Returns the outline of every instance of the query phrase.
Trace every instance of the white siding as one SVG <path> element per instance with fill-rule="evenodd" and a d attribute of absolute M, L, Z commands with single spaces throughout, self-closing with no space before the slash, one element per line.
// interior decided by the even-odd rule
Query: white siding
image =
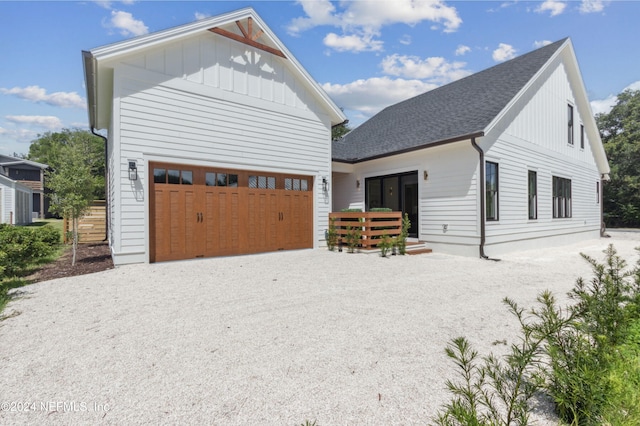
<path fill-rule="evenodd" d="M 255 98 L 304 110 L 319 110 L 318 105 L 302 81 L 296 78 L 288 66 L 288 60 L 250 47 L 235 41 L 206 31 L 201 35 L 182 41 L 172 42 L 144 53 L 126 58 L 121 62 L 135 67 L 148 70 L 172 77 L 184 79 L 196 83 Z"/>
<path fill-rule="evenodd" d="M 493 245 L 498 245 L 503 243 L 581 233 L 596 235 L 600 228 L 600 206 L 597 199 L 596 185 L 600 178 L 589 142 L 585 136 L 585 148 L 580 149 L 580 126 L 584 111 L 579 111 L 562 62 L 558 61 L 542 80 L 539 89 L 521 101 L 522 108 L 492 145 L 488 139 L 481 145 L 487 149 L 486 160 L 499 163 L 499 221 L 487 222 L 487 252 L 491 255 Z M 572 218 L 552 219 L 552 176 L 557 176 L 570 179 L 572 183 Z M 528 170 L 537 171 L 538 195 L 538 220 L 528 220 Z M 574 106 L 574 145 L 568 143 L 567 104 Z M 496 246 L 494 251 L 499 253 L 505 249 Z"/>
<path fill-rule="evenodd" d="M 0 223 L 6 223 L 20 225 L 31 223 L 32 219 L 31 210 L 32 212 L 32 190 L 29 188 L 3 176 L 0 176 Z"/>
<path fill-rule="evenodd" d="M 216 41 L 213 36 L 203 36 L 194 40 L 179 43 L 145 55 L 145 59 L 127 60 L 127 64 L 116 64 L 114 74 L 113 128 L 110 133 L 110 164 L 112 242 L 116 263 L 148 261 L 148 169 L 148 161 L 161 161 L 242 169 L 274 171 L 311 175 L 316 181 L 314 222 L 317 241 L 322 240 L 330 204 L 328 195 L 322 193 L 322 176 L 330 176 L 330 121 L 327 115 L 308 108 L 317 105 L 303 100 L 311 98 L 288 72 L 269 55 L 255 52 L 247 56 L 246 49 L 239 49 L 236 43 Z M 138 181 L 129 181 L 127 170 L 128 160 L 137 160 Z"/>
<path fill-rule="evenodd" d="M 334 212 L 346 208 L 364 208 L 365 196 L 365 178 L 414 171 L 418 171 L 419 201 L 419 212 L 418 235 L 420 240 L 436 244 L 443 243 L 466 246 L 479 244 L 479 224 L 477 213 L 479 203 L 476 192 L 476 180 L 479 156 L 472 146 L 469 140 L 448 145 L 436 147 L 371 161 L 355 164 L 353 173 L 334 173 Z M 428 172 L 428 180 L 424 180 L 424 170 Z M 357 179 L 361 182 L 359 190 L 356 184 Z M 446 223 L 447 231 L 442 229 Z M 457 251 L 454 247 L 451 251 Z"/>

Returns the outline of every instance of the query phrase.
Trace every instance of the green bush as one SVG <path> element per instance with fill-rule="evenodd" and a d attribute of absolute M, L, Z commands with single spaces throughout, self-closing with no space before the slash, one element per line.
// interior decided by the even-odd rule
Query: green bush
<path fill-rule="evenodd" d="M 13 226 L 4 224 L 0 226 L 0 279 L 19 274 L 29 265 L 52 254 L 59 243 L 60 239 L 60 233 L 52 227 L 46 227 L 37 228 Z"/>
<path fill-rule="evenodd" d="M 380 207 L 376 208 L 372 208 L 368 211 L 373 212 L 390 212 L 394 211 L 390 208 Z"/>
<path fill-rule="evenodd" d="M 337 228 L 335 224 L 336 220 L 335 218 L 330 218 L 330 223 L 329 228 L 327 232 L 327 243 L 328 249 L 333 252 L 338 244 L 339 235 L 338 237 L 338 235 Z"/>
<path fill-rule="evenodd" d="M 390 238 L 388 235 L 384 234 L 381 239 L 381 240 L 378 244 L 378 248 L 380 249 L 380 253 L 381 257 L 386 257 L 389 252 L 393 247 L 394 243 L 394 239 Z"/>
<path fill-rule="evenodd" d="M 640 289 L 640 260 L 634 269 L 627 271 L 625 262 L 617 254 L 612 245 L 605 252 L 605 262 L 601 264 L 588 256 L 582 255 L 592 266 L 594 276 L 588 283 L 580 278 L 569 295 L 576 302 L 564 308 L 559 307 L 549 292 L 542 293 L 538 298 L 539 308 L 531 310 L 529 320 L 525 319 L 523 312 L 511 301 L 504 299 L 520 322 L 522 334 L 518 345 L 512 345 L 510 353 L 500 360 L 491 355 L 484 358 L 482 365 L 476 360 L 477 355 L 463 338 L 456 339 L 445 351 L 460 369 L 463 380 L 461 384 L 446 383 L 455 397 L 439 414 L 437 420 L 440 425 L 493 424 L 526 424 L 530 412 L 529 399 L 538 390 L 545 391 L 554 401 L 561 421 L 574 425 L 640 425 L 640 317 L 639 313 Z"/>
<path fill-rule="evenodd" d="M 342 211 L 340 212 L 362 212 L 362 209 L 358 208 L 345 208 L 340 210 Z"/>

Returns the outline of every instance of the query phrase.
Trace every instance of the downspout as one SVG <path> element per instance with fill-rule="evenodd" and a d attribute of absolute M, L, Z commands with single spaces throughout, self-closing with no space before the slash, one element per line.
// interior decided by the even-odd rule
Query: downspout
<path fill-rule="evenodd" d="M 482 185 L 484 185 L 485 179 L 484 152 L 476 143 L 476 137 L 471 137 L 471 143 L 473 147 L 479 154 L 479 167 L 480 177 L 479 182 L 480 204 L 480 241 L 479 252 L 480 258 L 487 260 L 499 261 L 501 259 L 493 259 L 488 257 L 484 252 L 484 248 L 486 241 L 486 228 L 485 224 L 486 220 L 485 201 L 486 194 L 484 190 L 482 190 Z"/>
<path fill-rule="evenodd" d="M 599 195 L 600 211 L 600 216 L 601 220 L 600 227 L 600 237 L 610 238 L 610 235 L 606 233 L 606 225 L 604 221 L 604 206 L 603 204 L 604 184 L 608 176 L 605 174 L 601 174 L 600 187 Z"/>
<path fill-rule="evenodd" d="M 108 162 L 108 139 L 104 136 L 96 132 L 94 127 L 90 128 L 92 134 L 103 139 L 104 143 L 104 150 L 105 168 L 104 172 L 105 182 L 105 233 L 103 241 L 107 241 L 109 233 L 109 197 L 108 191 L 109 185 Z"/>

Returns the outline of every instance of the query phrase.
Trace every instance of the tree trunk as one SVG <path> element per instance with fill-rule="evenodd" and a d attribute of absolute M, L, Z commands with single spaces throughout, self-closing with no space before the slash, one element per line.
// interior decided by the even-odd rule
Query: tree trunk
<path fill-rule="evenodd" d="M 79 222 L 78 218 L 74 217 L 72 220 L 72 226 L 73 230 L 72 232 L 73 236 L 72 251 L 72 266 L 75 266 L 76 260 L 76 253 L 78 241 L 78 222 Z"/>

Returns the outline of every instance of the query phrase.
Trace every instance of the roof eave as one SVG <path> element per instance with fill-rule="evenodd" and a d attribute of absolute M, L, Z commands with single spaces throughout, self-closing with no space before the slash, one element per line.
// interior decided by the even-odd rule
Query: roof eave
<path fill-rule="evenodd" d="M 382 154 L 366 157 L 354 159 L 342 159 L 332 158 L 332 162 L 336 162 L 350 164 L 355 164 L 374 160 L 398 155 L 406 153 L 435 147 L 476 138 L 481 137 L 485 135 L 484 131 L 476 131 L 476 132 L 436 141 L 430 142 L 413 147 Z"/>

